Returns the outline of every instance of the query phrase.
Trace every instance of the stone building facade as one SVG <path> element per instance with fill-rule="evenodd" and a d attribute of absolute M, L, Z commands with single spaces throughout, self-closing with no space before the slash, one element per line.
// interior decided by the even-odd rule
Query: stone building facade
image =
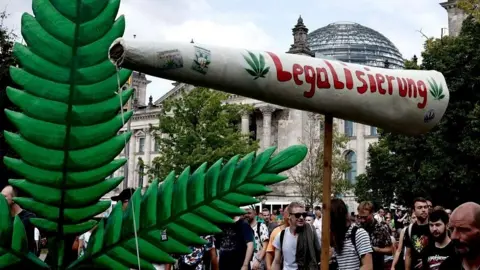
<path fill-rule="evenodd" d="M 448 25 L 449 35 L 452 36 L 458 36 L 461 30 L 462 24 L 464 20 L 468 17 L 466 13 L 462 10 L 457 7 L 457 0 L 449 0 L 446 2 L 444 2 L 440 4 L 443 8 L 445 8 L 448 14 Z"/>

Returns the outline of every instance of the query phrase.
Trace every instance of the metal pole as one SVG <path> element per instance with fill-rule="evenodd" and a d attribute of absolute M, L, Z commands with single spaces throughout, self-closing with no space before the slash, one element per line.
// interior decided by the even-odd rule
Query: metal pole
<path fill-rule="evenodd" d="M 330 214 L 331 206 L 331 188 L 332 166 L 333 129 L 333 115 L 325 115 L 324 136 L 324 148 L 323 171 L 323 197 L 322 195 L 323 202 L 322 225 L 321 270 L 329 270 L 330 246 L 330 222 L 331 218 Z"/>

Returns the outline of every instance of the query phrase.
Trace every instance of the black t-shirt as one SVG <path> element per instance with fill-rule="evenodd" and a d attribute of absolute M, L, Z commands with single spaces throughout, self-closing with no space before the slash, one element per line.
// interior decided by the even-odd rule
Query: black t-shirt
<path fill-rule="evenodd" d="M 247 243 L 252 242 L 254 239 L 253 232 L 249 224 L 242 220 L 240 220 L 232 224 L 222 224 L 219 228 L 223 230 L 219 235 L 215 236 L 216 242 L 217 240 L 216 246 L 219 251 L 220 255 L 219 264 L 219 269 L 241 269 L 246 255 Z"/>
<path fill-rule="evenodd" d="M 440 266 L 444 260 L 445 261 L 448 257 L 456 255 L 455 254 L 455 250 L 454 246 L 452 242 L 451 242 L 444 247 L 442 248 L 437 248 L 433 242 L 425 251 L 422 255 L 422 261 L 424 264 L 423 270 L 439 270 Z"/>
<path fill-rule="evenodd" d="M 461 258 L 457 255 L 453 255 L 444 260 L 438 269 L 441 270 L 464 270 Z"/>
<path fill-rule="evenodd" d="M 33 253 L 35 254 L 36 250 L 36 243 L 34 237 L 35 232 L 35 228 L 33 224 L 30 222 L 30 218 L 34 218 L 35 214 L 26 210 L 22 210 L 18 215 L 18 216 L 21 220 L 24 226 L 28 243 L 28 250 Z"/>
<path fill-rule="evenodd" d="M 396 213 L 394 216 L 394 223 L 395 229 L 402 229 L 404 226 L 403 222 L 399 222 L 399 218 L 400 219 L 404 216 L 398 216 Z"/>
<path fill-rule="evenodd" d="M 411 232 L 411 236 L 409 233 L 409 226 L 406 230 L 405 245 L 406 247 L 411 249 L 411 265 L 412 269 L 421 269 L 422 262 L 421 259 L 421 254 L 424 249 L 428 246 L 428 242 L 430 233 L 429 226 L 428 224 L 423 225 L 419 225 L 416 223 L 414 223 Z"/>

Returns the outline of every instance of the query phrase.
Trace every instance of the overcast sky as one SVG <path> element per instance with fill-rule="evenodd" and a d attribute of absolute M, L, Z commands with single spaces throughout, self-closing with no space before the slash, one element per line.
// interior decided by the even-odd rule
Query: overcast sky
<path fill-rule="evenodd" d="M 192 38 L 198 43 L 285 52 L 293 42 L 291 30 L 300 14 L 304 20 L 305 25 L 312 31 L 333 22 L 342 21 L 352 21 L 377 30 L 391 40 L 397 47 L 405 58 L 411 58 L 415 53 L 419 56 L 423 48 L 424 37 L 417 31 L 421 29 L 426 36 L 440 37 L 442 27 L 447 27 L 447 13 L 439 4 L 440 0 L 299 0 L 295 1 L 283 0 L 263 0 L 259 1 L 247 0 L 123 0 L 119 14 L 126 15 L 127 27 L 125 37 L 132 37 L 135 33 L 137 40 L 174 41 L 190 42 Z M 23 12 L 31 13 L 31 0 L 0 0 L 0 8 L 5 7 L 10 15 L 5 24 L 18 33 L 20 29 L 20 17 Z M 153 82 L 148 86 L 148 95 L 153 95 L 155 100 L 171 89 L 171 82 L 150 77 Z"/>

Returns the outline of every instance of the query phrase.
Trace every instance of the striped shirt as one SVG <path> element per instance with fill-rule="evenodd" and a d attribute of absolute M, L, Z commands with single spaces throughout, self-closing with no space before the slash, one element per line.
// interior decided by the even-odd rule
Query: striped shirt
<path fill-rule="evenodd" d="M 334 252 L 338 263 L 339 270 L 356 270 L 360 269 L 360 258 L 365 254 L 373 252 L 371 245 L 369 236 L 367 232 L 362 228 L 358 228 L 356 234 L 355 238 L 356 244 L 356 249 L 354 247 L 350 237 L 352 230 L 353 226 L 352 224 L 348 230 L 347 230 L 343 249 L 341 253 Z"/>

